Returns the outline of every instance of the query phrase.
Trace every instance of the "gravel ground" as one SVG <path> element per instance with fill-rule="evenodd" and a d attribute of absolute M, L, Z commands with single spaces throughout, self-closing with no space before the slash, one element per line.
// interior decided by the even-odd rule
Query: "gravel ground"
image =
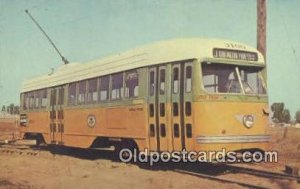
<path fill-rule="evenodd" d="M 159 166 L 153 167 L 134 164 L 127 164 L 119 162 L 115 159 L 112 152 L 97 152 L 84 150 L 72 149 L 58 150 L 42 150 L 37 154 L 28 154 L 24 149 L 22 154 L 16 153 L 0 152 L 0 188 L 85 188 L 129 188 L 133 189 L 138 188 L 148 189 L 153 188 L 168 188 L 173 189 L 180 188 L 245 188 L 236 184 L 225 184 L 220 182 L 174 172 L 171 165 Z M 271 149 L 279 151 L 279 163 L 272 163 L 254 164 L 246 165 L 258 168 L 283 172 L 285 164 L 290 163 L 298 164 L 300 157 L 300 129 L 270 128 L 270 132 L 273 136 L 272 140 Z M 291 182 L 278 182 L 273 180 L 267 181 L 259 178 L 241 174 L 232 176 L 226 175 L 219 177 L 230 178 L 234 178 L 243 181 L 248 180 L 248 182 L 253 183 L 271 188 L 300 188 L 298 183 Z M 28 152 L 33 151 L 29 149 Z"/>

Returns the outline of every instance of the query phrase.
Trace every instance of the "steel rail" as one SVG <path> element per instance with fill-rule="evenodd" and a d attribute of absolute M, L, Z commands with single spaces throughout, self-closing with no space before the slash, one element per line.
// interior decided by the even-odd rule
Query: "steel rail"
<path fill-rule="evenodd" d="M 252 184 L 242 182 L 234 180 L 228 179 L 220 178 L 216 176 L 207 175 L 207 174 L 193 172 L 184 170 L 176 169 L 173 171 L 176 172 L 185 174 L 198 177 L 201 178 L 207 179 L 224 183 L 235 184 L 245 187 L 253 189 L 269 189 L 269 188 L 261 186 L 259 186 Z"/>
<path fill-rule="evenodd" d="M 300 182 L 300 176 L 291 175 L 283 173 L 267 171 L 263 170 L 256 169 L 243 167 L 239 166 L 230 165 L 226 165 L 227 168 L 228 166 L 228 169 L 235 172 L 249 174 L 257 176 L 259 176 L 267 178 L 281 179 L 292 180 L 296 180 L 299 184 Z"/>

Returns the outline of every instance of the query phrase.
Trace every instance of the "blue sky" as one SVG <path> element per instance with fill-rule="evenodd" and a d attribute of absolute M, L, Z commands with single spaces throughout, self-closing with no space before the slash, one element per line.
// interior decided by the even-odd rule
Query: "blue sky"
<path fill-rule="evenodd" d="M 252 46 L 256 46 L 256 0 L 249 0 L 245 1 L 239 0 L 160 0 L 72 0 L 0 0 L 0 104 L 19 103 L 19 93 L 22 82 L 26 79 L 49 72 L 50 68 L 56 68 L 62 63 L 59 57 L 42 34 L 25 13 L 25 9 L 29 10 L 47 32 L 67 59 L 71 62 L 82 62 L 99 58 L 133 48 L 138 46 L 156 41 L 173 38 L 192 37 L 223 38 L 242 42 Z M 285 102 L 287 108 L 294 112 L 300 109 L 300 101 L 298 97 L 300 90 L 300 0 L 269 0 L 267 4 L 267 56 L 269 95 L 270 102 Z"/>

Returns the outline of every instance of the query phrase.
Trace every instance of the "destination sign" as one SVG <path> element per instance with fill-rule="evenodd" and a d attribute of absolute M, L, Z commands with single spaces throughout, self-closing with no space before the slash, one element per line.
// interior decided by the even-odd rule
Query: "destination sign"
<path fill-rule="evenodd" d="M 213 51 L 213 56 L 216 58 L 223 58 L 230 59 L 241 60 L 252 61 L 256 61 L 258 60 L 258 56 L 257 53 L 253 52 L 244 51 L 236 50 L 226 49 L 214 48 Z"/>

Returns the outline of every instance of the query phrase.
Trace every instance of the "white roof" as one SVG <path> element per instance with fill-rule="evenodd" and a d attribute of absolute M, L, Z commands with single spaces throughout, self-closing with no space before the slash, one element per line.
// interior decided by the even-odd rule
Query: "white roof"
<path fill-rule="evenodd" d="M 176 39 L 158 42 L 115 55 L 94 61 L 83 63 L 71 63 L 61 66 L 54 70 L 52 74 L 48 74 L 25 81 L 21 92 L 26 92 L 39 89 L 62 85 L 63 84 L 96 77 L 118 72 L 157 64 L 175 61 L 193 59 L 208 59 L 213 58 L 213 48 L 222 48 L 256 52 L 258 53 L 258 61 L 254 63 L 257 64 L 263 65 L 264 61 L 263 56 L 254 48 L 247 45 L 227 40 L 210 39 L 192 38 L 187 39 Z"/>

